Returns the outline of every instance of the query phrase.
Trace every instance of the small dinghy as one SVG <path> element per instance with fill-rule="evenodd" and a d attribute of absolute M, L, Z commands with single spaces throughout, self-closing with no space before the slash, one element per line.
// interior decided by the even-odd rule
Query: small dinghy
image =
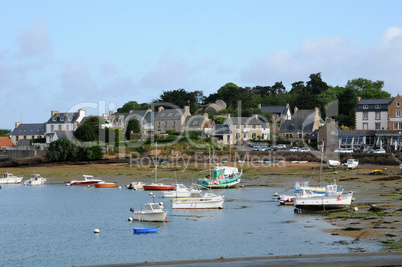
<path fill-rule="evenodd" d="M 158 228 L 156 227 L 145 227 L 141 228 L 133 228 L 134 234 L 138 234 L 151 233 L 157 233 Z"/>

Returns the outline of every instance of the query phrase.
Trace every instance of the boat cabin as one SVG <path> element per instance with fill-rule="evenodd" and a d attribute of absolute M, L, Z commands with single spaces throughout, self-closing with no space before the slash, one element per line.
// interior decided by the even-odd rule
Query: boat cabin
<path fill-rule="evenodd" d="M 163 210 L 163 204 L 162 202 L 160 203 L 147 203 L 145 207 L 145 210 L 154 211 L 159 210 Z"/>

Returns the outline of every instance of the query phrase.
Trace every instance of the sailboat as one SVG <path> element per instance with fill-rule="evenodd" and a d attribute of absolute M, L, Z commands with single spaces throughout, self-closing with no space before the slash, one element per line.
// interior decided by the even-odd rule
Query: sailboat
<path fill-rule="evenodd" d="M 155 183 L 148 185 L 147 184 L 143 185 L 143 189 L 146 190 L 157 190 L 161 191 L 174 190 L 175 184 L 173 183 L 169 185 L 161 183 L 158 183 L 157 176 L 158 154 L 157 156 L 157 144 L 156 142 L 155 157 Z"/>

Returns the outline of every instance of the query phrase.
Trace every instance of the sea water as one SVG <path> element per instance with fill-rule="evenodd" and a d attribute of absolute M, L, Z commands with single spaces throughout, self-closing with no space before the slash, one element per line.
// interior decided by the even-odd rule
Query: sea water
<path fill-rule="evenodd" d="M 164 223 L 129 221 L 131 207 L 137 210 L 144 208 L 144 203 L 154 201 L 147 191 L 112 188 L 106 189 L 79 187 L 68 187 L 64 185 L 47 185 L 35 187 L 20 185 L 5 185 L 0 191 L 0 266 L 68 266 L 179 260 L 204 259 L 280 255 L 316 254 L 323 253 L 340 253 L 356 251 L 377 251 L 381 248 L 378 243 L 339 236 L 334 236 L 321 230 L 335 227 L 324 221 L 323 214 L 294 214 L 293 207 L 280 206 L 273 199 L 273 195 L 279 189 L 262 187 L 249 187 L 236 189 L 214 190 L 215 194 L 225 194 L 224 210 L 172 210 L 171 199 L 162 198 L 162 192 L 154 192 L 156 202 L 164 202 L 165 209 L 169 212 Z M 159 227 L 157 234 L 134 234 L 132 228 L 154 226 Z M 94 234 L 94 229 L 100 229 L 100 234 Z"/>

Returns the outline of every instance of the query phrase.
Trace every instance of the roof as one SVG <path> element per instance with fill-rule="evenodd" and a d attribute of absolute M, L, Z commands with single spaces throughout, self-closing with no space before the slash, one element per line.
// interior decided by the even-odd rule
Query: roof
<path fill-rule="evenodd" d="M 0 137 L 0 147 L 7 147 L 14 146 L 9 137 Z"/>
<path fill-rule="evenodd" d="M 213 128 L 215 124 L 216 123 L 212 120 L 210 120 L 205 123 L 203 128 Z"/>
<path fill-rule="evenodd" d="M 261 125 L 265 128 L 269 128 L 268 127 L 262 120 L 255 117 L 232 117 L 230 118 L 232 125 Z M 225 121 L 226 123 L 226 120 Z"/>
<path fill-rule="evenodd" d="M 33 124 L 28 124 L 22 123 L 16 128 L 12 131 L 11 135 L 45 135 L 46 131 L 46 125 L 45 123 Z"/>
<path fill-rule="evenodd" d="M 114 113 L 110 115 L 109 116 L 109 120 L 113 118 L 118 118 L 123 117 L 125 120 L 129 115 L 129 113 Z"/>
<path fill-rule="evenodd" d="M 144 120 L 145 122 L 143 123 L 151 123 L 153 124 L 154 119 L 157 114 L 156 112 L 152 111 L 153 112 L 148 112 L 145 117 Z"/>
<path fill-rule="evenodd" d="M 155 117 L 155 121 L 160 120 L 164 121 L 167 120 L 180 120 L 184 113 L 184 109 L 164 109 L 158 113 Z"/>
<path fill-rule="evenodd" d="M 229 134 L 229 126 L 224 124 L 217 124 L 215 128 L 215 130 L 213 134 L 211 135 L 214 136 L 223 136 L 225 134 Z"/>
<path fill-rule="evenodd" d="M 57 135 L 58 139 L 63 138 L 63 137 L 68 139 L 72 139 L 73 135 L 73 132 L 75 131 L 62 131 L 58 130 L 53 134 Z"/>
<path fill-rule="evenodd" d="M 292 119 L 298 120 L 303 119 L 314 119 L 315 114 L 315 110 L 297 110 L 297 112 L 293 114 Z"/>
<path fill-rule="evenodd" d="M 188 116 L 185 121 L 185 125 L 188 127 L 201 127 L 203 122 L 204 122 L 205 118 L 205 116 L 201 115 L 196 115 L 194 116 Z"/>
<path fill-rule="evenodd" d="M 356 111 L 387 111 L 389 105 L 391 104 L 394 99 L 394 98 L 390 99 L 362 99 L 357 103 L 356 107 Z"/>
<path fill-rule="evenodd" d="M 139 121 L 141 121 L 144 116 L 147 112 L 149 110 L 135 110 L 131 112 L 127 118 L 128 119 L 135 118 Z"/>
<path fill-rule="evenodd" d="M 314 125 L 314 121 L 312 120 L 295 120 L 291 119 L 293 120 L 286 120 L 281 123 L 281 126 L 279 131 L 280 133 L 295 132 L 312 132 L 313 127 Z"/>
<path fill-rule="evenodd" d="M 338 136 L 341 137 L 352 137 L 369 136 L 374 136 L 376 132 L 375 130 L 339 130 L 338 132 Z"/>
<path fill-rule="evenodd" d="M 264 112 L 277 113 L 279 113 L 283 114 L 284 110 L 285 108 L 286 110 L 286 106 L 261 106 L 261 110 Z"/>
<path fill-rule="evenodd" d="M 49 119 L 47 123 L 54 124 L 60 124 L 73 123 L 78 119 L 79 115 L 79 113 L 78 112 L 74 112 L 72 113 L 56 113 Z"/>

